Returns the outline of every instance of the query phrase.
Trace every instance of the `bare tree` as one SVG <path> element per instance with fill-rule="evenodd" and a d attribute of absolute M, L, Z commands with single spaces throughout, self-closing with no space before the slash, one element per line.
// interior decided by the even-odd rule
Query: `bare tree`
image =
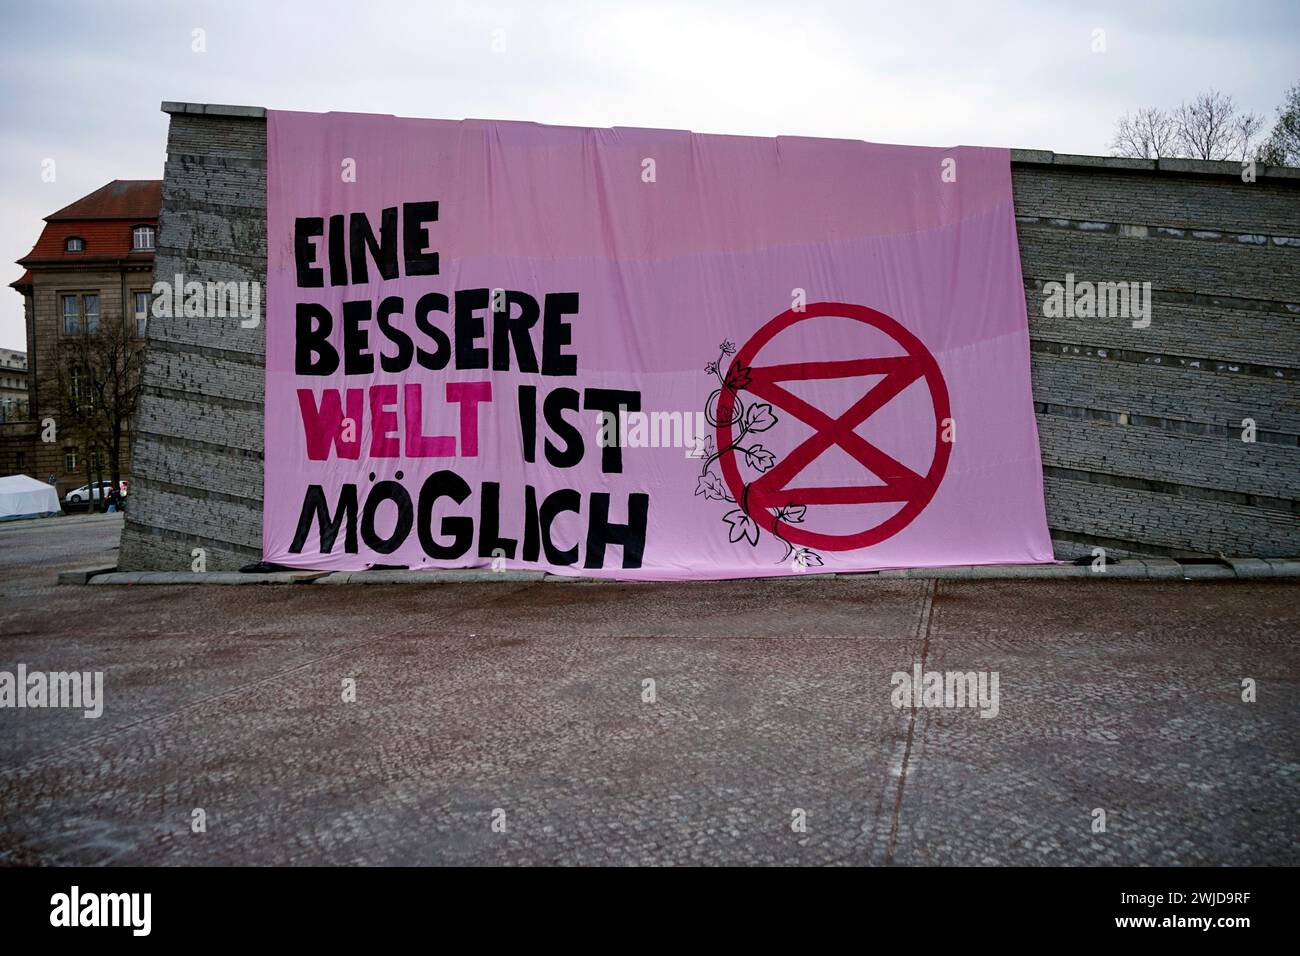
<path fill-rule="evenodd" d="M 1265 121 L 1263 117 L 1257 114 L 1249 113 L 1244 113 L 1239 115 L 1236 126 L 1239 142 L 1239 149 L 1238 158 L 1245 160 L 1254 158 L 1262 147 L 1260 140 L 1260 134 L 1264 128 Z"/>
<path fill-rule="evenodd" d="M 1141 108 L 1131 115 L 1126 115 L 1119 120 L 1111 145 L 1114 156 L 1154 159 L 1173 154 L 1175 147 L 1175 125 L 1172 117 L 1165 111 L 1159 108 Z"/>
<path fill-rule="evenodd" d="M 1232 96 L 1212 89 L 1183 104 L 1172 113 L 1178 150 L 1183 156 L 1204 160 L 1246 159 L 1251 156 L 1255 139 L 1263 126 L 1263 119 L 1256 114 L 1239 111 Z"/>
<path fill-rule="evenodd" d="M 61 340 L 58 361 L 60 397 L 68 421 L 86 434 L 90 447 L 85 457 L 92 508 L 94 504 L 94 482 L 102 479 L 102 460 L 105 455 L 113 489 L 119 489 L 121 481 L 121 456 L 128 429 L 139 399 L 144 351 L 131 335 L 131 327 L 126 320 L 106 320 L 97 331 L 83 333 Z M 92 475 L 92 460 L 100 458 L 99 473 Z"/>
<path fill-rule="evenodd" d="M 1277 108 L 1277 119 L 1268 139 L 1260 150 L 1259 160 L 1271 165 L 1300 166 L 1300 82 L 1288 89 L 1282 104 Z"/>

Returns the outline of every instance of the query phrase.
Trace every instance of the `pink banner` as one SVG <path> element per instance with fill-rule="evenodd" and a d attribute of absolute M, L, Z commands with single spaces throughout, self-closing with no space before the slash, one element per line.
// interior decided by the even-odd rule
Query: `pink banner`
<path fill-rule="evenodd" d="M 1006 149 L 889 147 L 854 141 L 702 135 L 670 130 L 569 128 L 496 121 L 441 121 L 369 115 L 268 113 L 268 234 L 264 558 L 286 566 L 323 569 L 491 567 L 629 579 L 715 578 L 1051 560 L 1029 370 L 1028 329 Z"/>

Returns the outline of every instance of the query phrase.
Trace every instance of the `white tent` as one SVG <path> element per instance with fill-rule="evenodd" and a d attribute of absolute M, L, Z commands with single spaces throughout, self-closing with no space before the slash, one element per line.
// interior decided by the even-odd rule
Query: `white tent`
<path fill-rule="evenodd" d="M 0 521 L 59 514 L 61 510 L 58 494 L 53 486 L 24 475 L 0 476 Z"/>

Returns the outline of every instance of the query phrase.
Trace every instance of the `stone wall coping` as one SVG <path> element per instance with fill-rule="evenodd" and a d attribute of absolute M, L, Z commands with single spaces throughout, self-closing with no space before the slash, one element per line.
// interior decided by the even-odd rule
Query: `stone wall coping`
<path fill-rule="evenodd" d="M 1059 153 L 1052 151 L 1012 148 L 1010 161 L 1016 166 L 1050 166 L 1115 171 L 1203 175 L 1240 179 L 1242 168 L 1238 161 L 1207 161 L 1177 158 L 1167 158 L 1155 160 Z M 161 111 L 170 114 L 202 115 L 232 118 L 265 119 L 266 111 L 264 107 L 165 101 L 161 105 Z M 1257 164 L 1256 178 L 1286 179 L 1300 181 L 1300 168 Z"/>

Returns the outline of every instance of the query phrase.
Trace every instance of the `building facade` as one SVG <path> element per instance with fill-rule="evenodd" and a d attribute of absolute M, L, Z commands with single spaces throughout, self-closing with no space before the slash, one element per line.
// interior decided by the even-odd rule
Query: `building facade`
<path fill-rule="evenodd" d="M 133 357 L 144 346 L 151 295 L 153 265 L 162 183 L 155 180 L 116 180 L 45 218 L 46 226 L 29 254 L 17 262 L 27 270 L 11 287 L 24 297 L 26 329 L 25 421 L 8 421 L 0 429 L 0 474 L 21 473 L 55 483 L 60 495 L 93 479 L 110 478 L 113 471 L 105 424 L 122 391 L 122 384 L 105 385 L 90 368 L 98 368 L 119 345 L 118 367 L 128 372 L 138 367 Z M 128 476 L 131 438 L 129 416 L 125 416 L 117 457 L 121 476 Z"/>
<path fill-rule="evenodd" d="M 28 373 L 26 352 L 17 350 L 0 348 L 0 423 L 25 421 L 29 418 L 28 397 Z"/>

